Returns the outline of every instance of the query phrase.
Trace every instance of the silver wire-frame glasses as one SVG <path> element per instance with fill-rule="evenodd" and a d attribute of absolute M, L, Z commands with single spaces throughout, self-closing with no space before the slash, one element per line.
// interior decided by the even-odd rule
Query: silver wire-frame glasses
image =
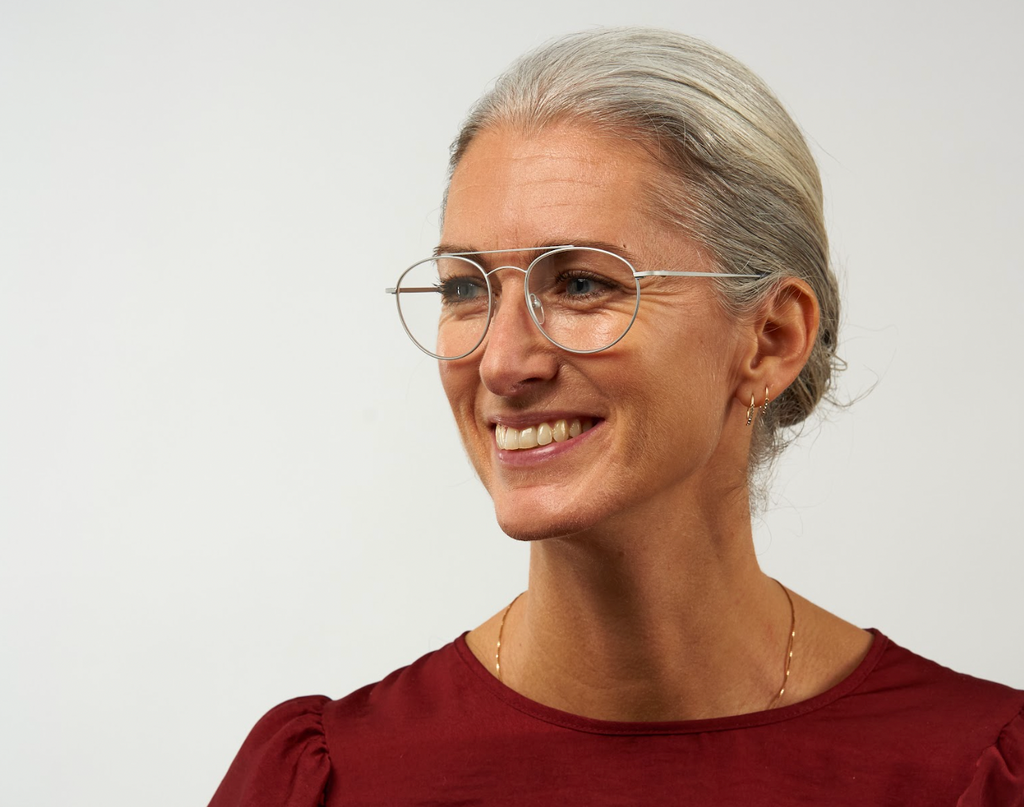
<path fill-rule="evenodd" d="M 384 290 L 395 297 L 402 326 L 419 350 L 439 360 L 458 360 L 471 354 L 483 341 L 496 305 L 490 277 L 500 270 L 512 269 L 524 274 L 523 287 L 527 310 L 536 327 L 552 344 L 575 354 L 592 354 L 608 349 L 624 338 L 638 315 L 641 293 L 640 279 L 650 277 L 762 278 L 762 274 L 667 270 L 637 271 L 624 257 L 603 248 L 563 245 L 558 246 L 443 253 L 417 262 L 404 271 L 395 286 Z M 539 252 L 526 269 L 506 264 L 487 271 L 474 257 L 520 252 Z"/>

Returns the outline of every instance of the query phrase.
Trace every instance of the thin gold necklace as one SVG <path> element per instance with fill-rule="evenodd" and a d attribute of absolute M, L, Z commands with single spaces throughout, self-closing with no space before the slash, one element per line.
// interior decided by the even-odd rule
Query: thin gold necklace
<path fill-rule="evenodd" d="M 502 681 L 500 659 L 501 643 L 505 621 L 508 614 L 515 602 L 526 592 L 524 591 L 515 597 L 509 604 L 504 611 L 500 622 L 495 657 L 496 675 L 499 681 Z"/>
<path fill-rule="evenodd" d="M 790 593 L 786 587 L 777 580 L 775 581 L 782 589 L 786 596 L 789 605 L 791 618 L 789 636 L 784 664 L 784 673 L 781 687 L 779 692 L 768 707 L 769 710 L 778 706 L 784 696 L 790 675 L 795 638 L 795 608 Z"/>
<path fill-rule="evenodd" d="M 784 663 L 784 671 L 782 685 L 779 691 L 767 708 L 769 710 L 776 708 L 784 696 L 790 675 L 795 639 L 795 607 L 788 589 L 780 582 L 775 580 L 783 591 L 786 597 L 790 610 L 790 627 L 786 653 Z M 502 682 L 501 667 L 501 645 L 505 621 L 509 612 L 514 604 L 525 592 L 521 592 L 509 604 L 503 612 L 500 623 L 495 655 L 495 670 L 498 680 Z"/>

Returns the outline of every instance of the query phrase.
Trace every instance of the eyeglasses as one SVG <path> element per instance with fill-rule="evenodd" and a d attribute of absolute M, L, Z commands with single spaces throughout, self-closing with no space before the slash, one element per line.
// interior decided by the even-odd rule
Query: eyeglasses
<path fill-rule="evenodd" d="M 396 297 L 398 312 L 404 328 L 418 349 L 439 360 L 456 360 L 468 356 L 482 343 L 495 308 L 495 296 L 490 277 L 500 270 L 511 269 L 522 272 L 525 301 L 531 319 L 546 338 L 560 348 L 578 354 L 596 353 L 612 347 L 626 335 L 636 318 L 640 303 L 641 277 L 740 277 L 761 278 L 761 274 L 658 270 L 639 272 L 624 258 L 603 248 L 562 246 L 447 253 L 416 262 L 402 273 L 396 286 L 384 290 Z M 477 261 L 478 256 L 534 251 L 540 253 L 525 269 L 515 266 L 499 266 L 488 271 Z"/>

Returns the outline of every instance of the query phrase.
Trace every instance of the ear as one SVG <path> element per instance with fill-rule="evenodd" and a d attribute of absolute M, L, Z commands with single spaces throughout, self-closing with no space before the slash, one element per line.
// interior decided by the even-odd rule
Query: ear
<path fill-rule="evenodd" d="M 777 398 L 795 380 L 806 363 L 817 338 L 819 323 L 819 304 L 813 291 L 805 281 L 795 278 L 786 278 L 779 282 L 773 292 L 756 314 L 752 323 L 752 337 L 741 368 L 741 377 L 734 395 L 745 410 L 749 406 L 752 393 L 756 404 L 762 403 L 767 387 L 771 399 Z"/>

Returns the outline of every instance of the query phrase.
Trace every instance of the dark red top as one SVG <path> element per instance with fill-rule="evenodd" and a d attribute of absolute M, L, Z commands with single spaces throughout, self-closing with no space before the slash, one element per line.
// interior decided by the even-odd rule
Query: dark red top
<path fill-rule="evenodd" d="M 904 650 L 876 631 L 874 643 L 859 668 L 837 686 L 810 700 L 775 710 L 710 720 L 651 723 L 609 722 L 578 717 L 531 702 L 498 682 L 472 655 L 463 637 L 337 702 L 321 696 L 298 698 L 272 709 L 251 732 L 211 802 L 211 807 L 298 807 L 373 805 L 507 805 L 555 807 L 606 805 L 779 805 L 1024 807 L 1024 692 L 959 674 Z"/>

